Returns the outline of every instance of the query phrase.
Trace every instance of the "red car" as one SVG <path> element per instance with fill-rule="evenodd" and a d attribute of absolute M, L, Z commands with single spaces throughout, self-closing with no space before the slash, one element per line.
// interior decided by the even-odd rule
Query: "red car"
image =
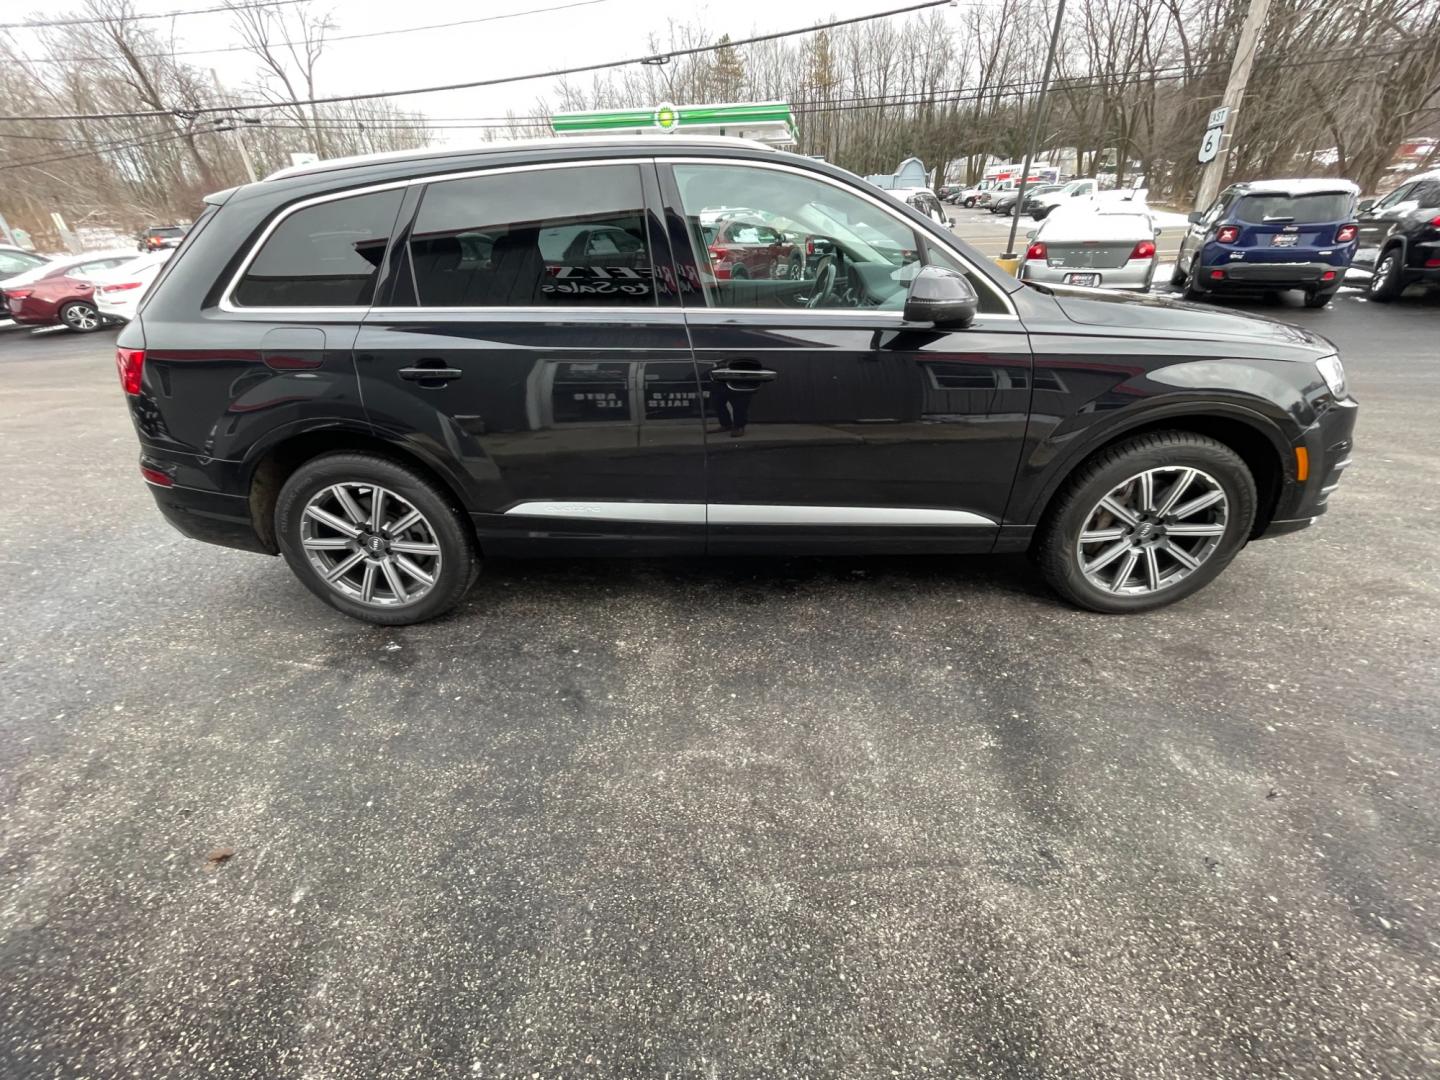
<path fill-rule="evenodd" d="M 1 292 L 10 318 L 20 324 L 43 326 L 59 323 L 76 332 L 89 332 L 100 328 L 106 322 L 95 305 L 92 285 L 85 278 L 137 258 L 133 251 L 105 251 L 62 257 L 6 281 Z"/>
<path fill-rule="evenodd" d="M 770 278 L 798 278 L 804 273 L 804 258 L 797 245 L 789 241 L 775 228 L 753 220 L 738 218 L 721 222 L 709 238 L 708 247 L 712 269 L 717 279 Z"/>

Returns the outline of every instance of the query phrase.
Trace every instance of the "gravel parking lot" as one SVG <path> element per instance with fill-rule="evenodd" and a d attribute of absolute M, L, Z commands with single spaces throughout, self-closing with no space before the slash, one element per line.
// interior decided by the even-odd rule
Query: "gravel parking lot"
<path fill-rule="evenodd" d="M 1020 558 L 492 563 L 455 617 L 393 631 L 351 622 L 318 603 L 278 561 L 185 541 L 152 508 L 113 368 L 113 335 L 0 333 L 0 455 L 10 511 L 0 518 L 0 557 L 9 572 L 0 635 L 0 1077 L 1419 1077 L 1440 1071 L 1440 562 L 1432 524 L 1440 510 L 1440 302 L 1415 298 L 1383 309 L 1348 293 L 1327 310 L 1255 305 L 1336 339 L 1362 406 L 1356 462 L 1318 528 L 1251 546 L 1212 587 L 1178 607 L 1133 619 L 1082 614 L 1050 598 Z"/>

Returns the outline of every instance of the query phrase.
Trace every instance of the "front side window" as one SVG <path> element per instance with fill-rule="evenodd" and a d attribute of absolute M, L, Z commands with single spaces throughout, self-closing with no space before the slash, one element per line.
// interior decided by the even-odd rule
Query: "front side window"
<path fill-rule="evenodd" d="M 709 306 L 722 308 L 873 309 L 896 311 L 902 310 L 909 285 L 922 263 L 922 246 L 912 226 L 874 203 L 835 185 L 786 171 L 744 166 L 713 164 L 676 164 L 673 171 Z M 737 200 L 752 208 L 746 219 L 763 224 L 778 237 L 778 242 L 758 248 L 727 241 L 728 232 L 715 233 L 703 224 L 713 221 L 717 208 L 734 204 Z M 982 300 L 981 311 L 1005 311 L 1004 305 L 988 284 L 969 274 Z"/>
<path fill-rule="evenodd" d="M 368 306 L 372 301 L 378 274 L 403 194 L 397 189 L 331 200 L 300 209 L 281 220 L 247 268 L 231 299 L 241 307 L 329 307 Z"/>
<path fill-rule="evenodd" d="M 632 165 L 602 165 L 512 172 L 432 183 L 425 191 L 407 248 L 416 295 L 395 299 L 400 306 L 445 307 L 502 307 L 653 306 L 656 302 L 656 277 L 645 217 L 639 167 Z"/>
<path fill-rule="evenodd" d="M 1416 184 L 1411 197 L 1422 208 L 1428 209 L 1440 207 L 1440 181 L 1424 181 Z"/>
<path fill-rule="evenodd" d="M 1416 185 L 1412 184 L 1407 184 L 1401 186 L 1374 205 L 1372 209 L 1378 210 L 1392 207 L 1411 198 L 1413 191 Z"/>

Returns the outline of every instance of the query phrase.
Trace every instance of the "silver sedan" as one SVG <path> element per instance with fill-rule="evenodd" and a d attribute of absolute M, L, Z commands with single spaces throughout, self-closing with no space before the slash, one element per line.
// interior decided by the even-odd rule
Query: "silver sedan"
<path fill-rule="evenodd" d="M 1090 210 L 1077 207 L 1048 215 L 1031 237 L 1019 274 L 1020 279 L 1044 283 L 1121 290 L 1148 291 L 1155 272 L 1157 257 L 1155 240 L 1158 234 L 1150 214 L 1132 209 Z"/>

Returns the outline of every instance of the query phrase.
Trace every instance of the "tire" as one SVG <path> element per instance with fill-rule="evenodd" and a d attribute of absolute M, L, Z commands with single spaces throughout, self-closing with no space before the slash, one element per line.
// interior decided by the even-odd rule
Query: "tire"
<path fill-rule="evenodd" d="M 1331 292 L 1317 293 L 1311 292 L 1306 292 L 1304 296 L 1303 306 L 1308 309 L 1317 309 L 1322 308 L 1328 305 L 1334 294 Z"/>
<path fill-rule="evenodd" d="M 803 279 L 804 274 L 803 269 L 803 260 L 798 256 L 793 256 L 788 263 L 788 279 L 794 281 Z"/>
<path fill-rule="evenodd" d="M 63 306 L 58 313 L 60 320 L 67 329 L 73 332 L 84 333 L 94 332 L 104 326 L 105 320 L 94 305 L 85 301 L 74 301 Z"/>
<path fill-rule="evenodd" d="M 1366 296 L 1370 299 L 1381 302 L 1388 302 L 1398 298 L 1404 290 L 1402 261 L 1399 248 L 1391 247 L 1382 252 L 1375 266 L 1372 276 L 1366 285 Z"/>
<path fill-rule="evenodd" d="M 1173 266 L 1170 278 L 1170 284 L 1172 288 L 1181 289 L 1185 286 L 1187 279 L 1186 273 L 1182 269 L 1178 258 Z"/>
<path fill-rule="evenodd" d="M 963 201 L 963 206 L 968 209 L 974 208 L 976 200 L 973 198 L 968 198 Z"/>
<path fill-rule="evenodd" d="M 1102 613 L 1131 613 L 1157 609 L 1195 593 L 1220 574 L 1248 539 L 1255 518 L 1257 499 L 1254 477 L 1234 450 L 1208 437 L 1181 431 L 1166 431 L 1138 436 L 1096 453 L 1075 471 L 1053 500 L 1038 531 L 1033 551 L 1043 577 L 1053 590 L 1075 605 Z M 1098 504 L 1130 481 L 1138 504 L 1139 485 L 1130 479 L 1154 469 L 1152 506 L 1159 510 L 1184 475 L 1182 469 L 1194 471 L 1178 497 L 1177 510 L 1218 490 L 1225 498 L 1217 505 L 1191 512 L 1183 522 L 1165 518 L 1137 539 L 1143 521 L 1133 528 L 1111 514 L 1105 526 L 1095 527 L 1109 514 Z M 1099 538 L 1083 549 L 1079 537 L 1088 524 L 1096 535 L 1129 527 L 1131 535 Z M 1215 536 L 1166 534 L 1165 526 L 1224 530 Z M 1137 591 L 1116 591 L 1114 580 L 1127 571 Z M 1171 551 L 1177 546 L 1198 565 L 1188 570 Z M 1087 568 L 1113 584 L 1104 589 L 1087 575 Z M 1160 587 L 1151 589 L 1146 566 L 1153 567 Z M 1082 566 L 1082 551 L 1089 561 Z M 1102 562 L 1108 554 L 1114 563 Z"/>
<path fill-rule="evenodd" d="M 750 276 L 747 269 L 742 265 L 736 265 L 731 268 L 730 276 L 732 280 L 742 280 L 749 279 Z"/>
<path fill-rule="evenodd" d="M 1196 271 L 1199 260 L 1198 253 L 1192 260 L 1189 268 L 1184 277 L 1182 299 L 1193 302 L 1198 302 L 1206 298 L 1209 294 L 1199 289 L 1196 283 Z"/>
<path fill-rule="evenodd" d="M 293 572 L 315 595 L 340 612 L 363 621 L 383 625 L 408 625 L 431 619 L 453 608 L 464 596 L 480 570 L 474 537 L 465 515 L 451 495 L 415 469 L 379 455 L 364 453 L 336 453 L 312 459 L 298 468 L 284 483 L 275 507 L 274 527 L 280 550 Z M 384 510 L 399 503 L 402 516 L 408 516 L 404 504 L 420 514 L 420 521 L 401 534 L 380 533 L 385 549 L 373 559 L 358 549 L 373 534 L 365 517 L 373 510 L 373 491 L 383 488 L 382 521 L 390 525 L 399 523 Z M 347 514 L 334 494 L 337 485 L 345 486 L 360 517 L 360 537 L 342 548 L 335 543 L 347 539 L 344 533 L 307 515 L 307 507 L 315 505 L 351 528 L 358 527 L 354 512 Z M 361 556 L 355 570 L 341 576 L 339 586 L 328 583 L 321 568 L 353 560 Z M 404 560 L 434 578 L 428 587 L 402 566 Z M 397 599 L 391 581 L 399 581 L 401 594 L 421 592 L 414 600 Z M 388 551 L 388 543 L 408 543 L 407 552 Z M 422 547 L 438 548 L 437 553 L 412 554 Z M 373 599 L 366 601 L 363 592 L 373 582 Z M 307 550 L 307 543 L 327 546 L 315 551 Z M 372 492 L 367 504 L 365 490 Z"/>

